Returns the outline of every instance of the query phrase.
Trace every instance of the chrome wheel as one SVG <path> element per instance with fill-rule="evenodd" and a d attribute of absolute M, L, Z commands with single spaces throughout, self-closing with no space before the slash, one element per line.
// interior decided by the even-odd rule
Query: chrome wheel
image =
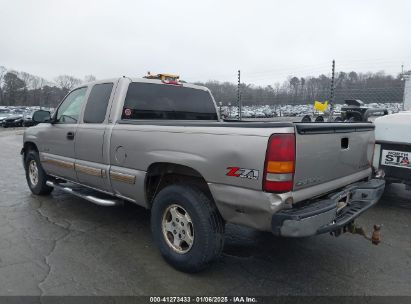
<path fill-rule="evenodd" d="M 165 211 L 163 215 L 162 222 L 162 229 L 163 235 L 169 247 L 170 247 L 176 252 L 180 254 L 187 253 L 191 248 L 193 244 L 194 240 L 194 230 L 192 221 L 190 216 L 184 208 L 177 204 L 171 204 Z"/>
<path fill-rule="evenodd" d="M 35 187 L 38 183 L 39 176 L 37 164 L 35 160 L 31 160 L 29 164 L 29 175 L 30 181 L 33 187 Z"/>

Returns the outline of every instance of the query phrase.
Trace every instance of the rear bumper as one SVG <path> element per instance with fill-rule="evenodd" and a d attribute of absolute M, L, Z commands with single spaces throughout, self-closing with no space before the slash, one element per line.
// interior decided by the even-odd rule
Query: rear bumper
<path fill-rule="evenodd" d="M 403 183 L 411 186 L 411 168 L 395 166 L 391 165 L 384 165 L 382 158 L 383 150 L 395 151 L 411 154 L 411 143 L 402 142 L 404 143 L 397 142 L 377 141 L 375 147 L 373 166 L 376 169 L 382 169 L 385 175 L 385 179 L 387 182 L 398 183 Z"/>
<path fill-rule="evenodd" d="M 386 181 L 374 179 L 369 181 L 355 184 L 350 186 L 339 192 L 331 194 L 327 199 L 321 200 L 305 206 L 283 210 L 274 214 L 271 221 L 272 231 L 275 235 L 287 237 L 304 237 L 334 231 L 339 229 L 347 225 L 365 211 L 377 203 L 384 191 Z M 336 206 L 341 205 L 341 201 L 347 204 L 343 209 Z"/>

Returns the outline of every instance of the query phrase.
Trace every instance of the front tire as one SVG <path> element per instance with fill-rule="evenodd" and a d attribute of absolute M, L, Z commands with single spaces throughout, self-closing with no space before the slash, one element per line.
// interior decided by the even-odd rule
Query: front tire
<path fill-rule="evenodd" d="M 47 179 L 47 175 L 41 165 L 38 152 L 29 149 L 25 158 L 25 163 L 26 179 L 29 187 L 32 193 L 38 195 L 46 195 L 50 194 L 53 190 L 53 188 L 46 185 Z"/>
<path fill-rule="evenodd" d="M 203 192 L 196 188 L 182 185 L 171 185 L 162 189 L 155 198 L 153 204 L 151 212 L 151 228 L 154 240 L 165 260 L 175 268 L 181 271 L 193 273 L 203 269 L 220 256 L 223 248 L 224 235 L 224 222 L 214 204 Z"/>

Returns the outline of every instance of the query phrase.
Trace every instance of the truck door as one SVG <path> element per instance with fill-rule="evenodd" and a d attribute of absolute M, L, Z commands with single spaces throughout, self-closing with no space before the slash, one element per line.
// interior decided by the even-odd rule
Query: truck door
<path fill-rule="evenodd" d="M 112 82 L 95 84 L 92 88 L 87 101 L 81 123 L 78 125 L 75 142 L 75 168 L 77 175 L 78 181 L 83 184 L 103 191 L 112 192 L 108 178 L 109 166 L 108 151 L 104 151 L 105 143 L 109 141 L 109 132 L 106 133 L 108 118 L 108 111 L 109 103 L 114 93 L 113 87 L 116 85 Z"/>
<path fill-rule="evenodd" d="M 75 156 L 74 147 L 75 137 L 79 118 L 84 102 L 88 87 L 81 87 L 70 92 L 66 97 L 57 110 L 54 117 L 54 121 L 45 131 L 45 136 L 42 136 L 41 143 L 41 156 L 42 164 L 46 171 L 48 173 L 52 175 L 73 181 L 76 181 L 76 174 L 74 168 L 74 160 Z"/>

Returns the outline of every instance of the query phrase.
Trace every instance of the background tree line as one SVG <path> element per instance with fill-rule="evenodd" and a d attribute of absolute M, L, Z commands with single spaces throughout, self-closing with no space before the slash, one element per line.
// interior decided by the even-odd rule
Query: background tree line
<path fill-rule="evenodd" d="M 60 75 L 52 81 L 24 72 L 13 71 L 0 66 L 0 105 L 17 105 L 30 106 L 39 105 L 49 107 L 55 107 L 70 90 L 81 83 L 95 80 L 94 75 L 88 75 L 81 79 L 68 75 Z M 247 105 L 302 104 L 310 104 L 315 100 L 323 101 L 329 99 L 331 82 L 330 75 L 323 74 L 318 76 L 302 77 L 291 76 L 284 82 L 266 86 L 258 86 L 251 84 L 241 83 L 241 96 L 243 103 Z M 383 71 L 375 73 L 358 73 L 353 71 L 348 73 L 344 72 L 337 73 L 335 80 L 335 102 L 343 103 L 344 99 L 353 98 L 360 99 L 366 102 L 401 102 L 403 97 L 403 81 L 400 74 L 396 77 L 384 73 Z M 208 87 L 212 92 L 217 102 L 221 102 L 225 105 L 237 103 L 237 84 L 227 82 L 209 81 L 204 83 L 200 82 L 196 83 Z"/>
<path fill-rule="evenodd" d="M 55 107 L 70 90 L 84 82 L 92 81 L 96 79 L 93 75 L 86 75 L 83 80 L 69 75 L 61 75 L 57 77 L 52 81 L 49 81 L 41 77 L 24 72 L 19 72 L 12 70 L 8 70 L 4 67 L 0 65 L 0 105 L 7 106 L 13 106 L 17 105 L 24 106 L 36 106 Z"/>
<path fill-rule="evenodd" d="M 248 105 L 293 104 L 312 104 L 315 100 L 324 101 L 330 99 L 331 85 L 331 76 L 322 74 L 317 77 L 302 77 L 290 76 L 287 80 L 282 83 L 277 83 L 263 87 L 250 84 L 241 83 L 240 87 L 242 103 Z M 348 73 L 344 72 L 337 73 L 335 77 L 335 95 L 334 102 L 343 104 L 345 99 L 360 99 L 366 103 L 379 102 L 402 102 L 403 98 L 404 84 L 401 73 L 395 77 L 384 73 L 383 71 L 375 73 L 358 73 L 353 71 Z M 225 105 L 229 103 L 235 105 L 237 101 L 237 84 L 227 82 L 209 81 L 204 83 L 198 82 L 197 84 L 206 86 L 212 91 L 216 101 L 221 102 Z"/>

